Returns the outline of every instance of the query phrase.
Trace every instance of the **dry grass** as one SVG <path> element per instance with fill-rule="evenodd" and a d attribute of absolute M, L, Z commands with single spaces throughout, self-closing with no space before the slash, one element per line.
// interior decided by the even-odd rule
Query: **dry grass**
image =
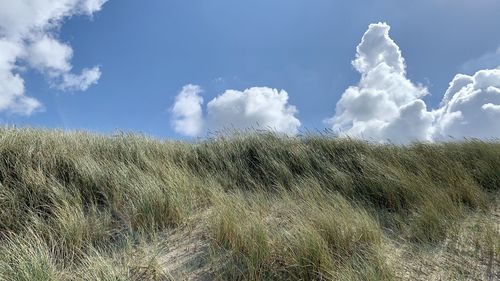
<path fill-rule="evenodd" d="M 500 229 L 498 208 L 500 183 L 500 143 L 471 140 L 453 143 L 429 144 L 417 143 L 406 146 L 382 145 L 318 135 L 290 138 L 267 133 L 233 134 L 192 143 L 168 141 L 164 142 L 132 134 L 104 136 L 80 132 L 69 133 L 30 129 L 0 129 L 0 280 L 168 280 L 172 279 L 307 280 L 492 279 L 499 279 Z"/>

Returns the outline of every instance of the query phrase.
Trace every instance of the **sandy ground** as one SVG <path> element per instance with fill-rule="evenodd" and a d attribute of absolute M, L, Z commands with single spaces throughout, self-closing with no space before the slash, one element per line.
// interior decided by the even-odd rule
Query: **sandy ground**
<path fill-rule="evenodd" d="M 487 215 L 483 214 L 474 214 L 464 219 L 456 229 L 451 230 L 448 238 L 441 244 L 437 246 L 421 247 L 417 248 L 408 243 L 389 241 L 384 242 L 389 264 L 395 269 L 396 278 L 403 280 L 500 280 L 500 259 L 498 246 L 500 241 L 500 199 L 496 203 Z"/>
<path fill-rule="evenodd" d="M 487 215 L 483 214 L 474 214 L 464 219 L 457 227 L 450 231 L 449 237 L 442 244 L 424 247 L 413 245 L 404 241 L 396 241 L 387 238 L 383 244 L 389 266 L 394 269 L 394 274 L 397 280 L 500 280 L 500 263 L 499 250 L 491 247 L 492 244 L 498 246 L 500 231 L 500 197 Z M 163 272 L 172 280 L 211 280 L 213 276 L 210 262 L 209 243 L 205 226 L 199 218 L 198 223 L 190 224 L 177 228 L 166 234 L 160 245 L 156 246 L 157 251 L 156 258 Z"/>

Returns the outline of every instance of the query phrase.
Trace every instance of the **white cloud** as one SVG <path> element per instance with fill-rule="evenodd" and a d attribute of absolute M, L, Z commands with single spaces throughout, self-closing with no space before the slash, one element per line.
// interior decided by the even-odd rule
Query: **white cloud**
<path fill-rule="evenodd" d="M 37 100 L 33 98 L 24 96 L 19 96 L 15 102 L 11 103 L 9 110 L 11 112 L 16 114 L 29 116 L 35 112 L 42 111 L 43 109 L 43 105 Z"/>
<path fill-rule="evenodd" d="M 445 93 L 443 99 L 441 103 L 442 106 L 447 104 L 452 98 L 456 93 L 464 87 L 473 82 L 473 80 L 471 76 L 462 74 L 457 74 L 454 78 L 449 84 L 449 87 Z"/>
<path fill-rule="evenodd" d="M 40 71 L 44 71 L 55 72 L 56 76 L 60 72 L 67 72 L 71 70 L 70 58 L 71 60 L 73 53 L 72 48 L 68 45 L 60 42 L 46 35 L 31 43 L 27 48 L 27 55 L 25 59 L 30 65 L 30 66 L 39 70 Z"/>
<path fill-rule="evenodd" d="M 353 62 L 353 66 L 361 75 L 361 79 L 358 85 L 349 87 L 343 94 L 336 107 L 336 115 L 326 121 L 331 124 L 333 130 L 343 135 L 365 138 L 375 140 L 383 140 L 390 139 L 395 142 L 405 142 L 414 139 L 429 139 L 429 133 L 423 128 L 430 123 L 430 116 L 426 113 L 425 104 L 419 99 L 428 94 L 427 89 L 410 81 L 406 76 L 406 67 L 400 49 L 389 36 L 390 27 L 384 23 L 370 25 L 357 48 L 356 58 Z M 413 126 L 405 126 L 411 122 Z"/>
<path fill-rule="evenodd" d="M 282 133 L 293 135 L 297 134 L 300 121 L 294 116 L 297 112 L 296 106 L 288 105 L 288 93 L 283 90 L 279 91 L 275 89 L 264 87 L 254 87 L 243 91 L 228 90 L 212 100 L 207 105 L 208 119 L 208 123 L 210 130 L 217 131 L 228 129 L 235 129 L 242 130 L 250 128 L 259 129 L 267 129 Z"/>
<path fill-rule="evenodd" d="M 203 132 L 204 124 L 202 105 L 203 103 L 203 98 L 199 95 L 202 91 L 200 87 L 196 85 L 189 84 L 189 85 L 184 86 L 180 93 L 176 97 L 174 105 L 172 108 L 172 125 L 176 133 L 188 136 L 198 136 Z"/>
<path fill-rule="evenodd" d="M 465 72 L 469 73 L 477 71 L 483 69 L 489 69 L 496 68 L 500 67 L 500 47 L 498 47 L 495 51 L 487 53 L 478 58 L 468 61 L 462 65 L 461 69 Z"/>
<path fill-rule="evenodd" d="M 96 12 L 101 10 L 103 5 L 109 0 L 87 0 L 85 1 L 81 1 L 80 8 L 80 9 L 86 13 L 86 14 L 91 15 Z"/>
<path fill-rule="evenodd" d="M 500 69 L 482 70 L 471 76 L 458 74 L 451 83 L 443 98 L 440 109 L 429 111 L 422 98 L 428 93 L 425 87 L 412 83 L 406 76 L 406 66 L 399 48 L 389 36 L 390 27 L 385 23 L 379 23 L 370 25 L 357 48 L 356 58 L 353 62 L 353 66 L 362 75 L 359 84 L 349 87 L 343 94 L 336 106 L 336 115 L 325 121 L 331 125 L 333 130 L 344 136 L 363 138 L 378 141 L 390 141 L 398 143 L 404 143 L 415 140 L 428 141 L 445 139 L 450 136 L 456 138 L 472 137 L 477 138 L 496 138 L 500 137 Z"/>
<path fill-rule="evenodd" d="M 432 140 L 432 132 L 431 128 L 434 118 L 433 113 L 427 111 L 426 105 L 421 99 L 417 99 L 399 108 L 399 112 L 398 117 L 387 124 L 383 127 L 381 132 L 384 137 L 391 141 L 402 143 L 417 140 L 423 140 L 427 141 Z"/>
<path fill-rule="evenodd" d="M 14 0 L 0 0 L 0 28 L 0 35 L 3 36 L 16 39 L 29 38 L 33 33 L 50 31 L 60 26 L 62 20 L 73 15 L 77 15 L 82 14 L 91 16 L 94 12 L 99 11 L 107 0 Z"/>
<path fill-rule="evenodd" d="M 0 51 L 0 111 L 7 111 L 19 114 L 29 115 L 41 108 L 41 103 L 34 98 L 25 96 L 24 81 L 21 75 L 23 67 L 30 67 L 46 74 L 53 84 L 60 82 L 56 87 L 63 90 L 86 90 L 91 84 L 95 84 L 100 76 L 100 71 L 98 67 L 83 71 L 81 75 L 71 74 L 72 67 L 71 60 L 73 53 L 71 46 L 58 40 L 57 34 L 64 19 L 76 15 L 86 15 L 91 16 L 94 12 L 99 11 L 107 0 L 0 0 Z"/>
<path fill-rule="evenodd" d="M 357 50 L 356 59 L 352 62 L 354 67 L 361 73 L 366 73 L 374 69 L 381 64 L 385 64 L 391 68 L 396 72 L 403 74 L 405 73 L 405 68 L 404 59 L 398 46 L 389 36 L 390 25 L 383 23 L 379 23 L 377 24 L 370 24 L 368 29 L 363 36 L 361 42 L 356 49 Z"/>
<path fill-rule="evenodd" d="M 82 73 L 79 75 L 68 73 L 63 74 L 62 78 L 62 82 L 56 86 L 59 89 L 65 91 L 85 91 L 92 85 L 97 83 L 102 74 L 99 67 L 97 66 L 90 69 L 83 69 Z"/>
<path fill-rule="evenodd" d="M 203 117 L 203 111 L 202 106 L 203 100 L 199 95 L 201 89 L 197 86 L 189 85 L 184 87 L 177 97 L 172 111 L 173 115 L 173 122 L 174 130 L 179 133 L 190 136 L 200 135 L 205 129 L 211 131 L 222 131 L 226 129 L 235 129 L 239 130 L 252 129 L 264 129 L 286 134 L 291 135 L 297 134 L 300 126 L 300 122 L 295 116 L 297 109 L 293 106 L 288 104 L 288 93 L 283 90 L 279 91 L 275 89 L 264 87 L 255 87 L 242 91 L 228 90 L 213 99 L 207 103 L 207 114 L 206 121 Z"/>
<path fill-rule="evenodd" d="M 445 138 L 449 136 L 457 138 L 469 137 L 480 138 L 500 138 L 500 69 L 493 69 L 491 70 L 481 70 L 477 72 L 472 76 L 461 75 L 457 75 L 451 83 L 443 102 L 443 107 L 438 111 L 436 121 L 436 138 Z"/>
<path fill-rule="evenodd" d="M 24 82 L 18 73 L 14 73 L 16 58 L 22 54 L 24 50 L 19 45 L 6 40 L 0 39 L 0 111 L 8 111 L 24 115 L 28 115 L 41 108 L 41 104 L 39 102 L 32 98 L 24 96 Z"/>

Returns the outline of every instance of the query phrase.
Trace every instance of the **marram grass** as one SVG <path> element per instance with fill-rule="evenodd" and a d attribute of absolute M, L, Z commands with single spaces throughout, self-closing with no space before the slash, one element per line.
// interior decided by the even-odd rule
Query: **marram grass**
<path fill-rule="evenodd" d="M 385 145 L 318 135 L 286 137 L 263 132 L 223 135 L 194 142 L 162 141 L 134 134 L 107 136 L 88 133 L 27 129 L 0 129 L 0 280 L 176 280 L 180 279 L 249 280 L 366 280 L 499 279 L 500 235 L 499 215 L 500 163 L 500 143 L 474 140 L 436 144 L 416 143 L 405 146 Z M 183 252 L 175 250 L 185 244 L 187 250 Z"/>

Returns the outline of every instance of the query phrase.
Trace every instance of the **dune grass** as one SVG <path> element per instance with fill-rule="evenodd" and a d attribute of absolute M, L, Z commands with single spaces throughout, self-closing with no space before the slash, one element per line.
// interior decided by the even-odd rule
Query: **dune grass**
<path fill-rule="evenodd" d="M 394 257 L 403 248 L 415 254 L 459 243 L 476 245 L 471 257 L 477 257 L 477 263 L 484 261 L 488 272 L 481 276 L 497 278 L 500 253 L 500 228 L 497 217 L 491 215 L 498 203 L 500 184 L 500 143 L 474 140 L 436 144 L 416 143 L 406 146 L 385 145 L 319 135 L 288 138 L 268 133 L 232 134 L 194 142 L 162 141 L 134 134 L 100 135 L 82 132 L 67 133 L 59 131 L 31 129 L 0 129 L 0 280 L 176 280 L 167 270 L 158 245 L 167 238 L 166 234 L 186 226 L 201 227 L 207 244 L 206 275 L 209 279 L 250 280 L 397 280 L 405 278 Z M 449 268 L 451 278 L 472 278 L 471 272 L 459 267 Z M 462 223 L 471 218 L 477 218 L 468 229 Z M 423 280 L 431 279 L 422 272 Z"/>

